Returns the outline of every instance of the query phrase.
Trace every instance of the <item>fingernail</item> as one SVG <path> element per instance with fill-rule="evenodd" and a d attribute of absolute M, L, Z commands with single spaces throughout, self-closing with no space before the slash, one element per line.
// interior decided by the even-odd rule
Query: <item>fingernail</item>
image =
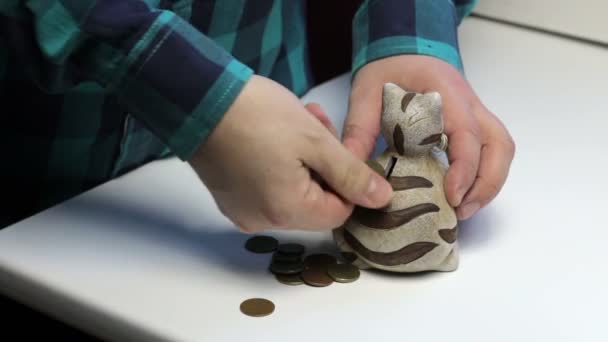
<path fill-rule="evenodd" d="M 461 220 L 465 220 L 471 217 L 476 212 L 480 209 L 480 204 L 476 202 L 473 202 L 465 204 L 458 209 L 460 215 L 459 215 Z"/>
<path fill-rule="evenodd" d="M 384 205 L 389 201 L 392 193 L 392 189 L 386 180 L 376 173 L 373 173 L 368 186 L 366 200 L 368 206 L 372 207 L 376 207 Z"/>

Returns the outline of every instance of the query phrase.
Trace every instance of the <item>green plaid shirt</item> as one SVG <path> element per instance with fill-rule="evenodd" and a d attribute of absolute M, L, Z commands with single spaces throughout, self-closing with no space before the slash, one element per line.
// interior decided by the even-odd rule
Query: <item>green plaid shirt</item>
<path fill-rule="evenodd" d="M 186 161 L 213 129 L 253 73 L 270 77 L 301 96 L 314 85 L 307 55 L 305 0 L 1 0 L 0 5 L 0 95 L 2 102 L 0 143 L 4 152 L 3 165 L 0 169 L 0 186 L 9 204 L 0 211 L 0 226 L 16 221 L 102 183 L 154 159 L 174 155 Z M 473 7 L 475 0 L 376 0 L 363 2 L 353 21 L 353 73 L 370 61 L 395 54 L 426 54 L 440 58 L 461 69 L 456 27 Z"/>

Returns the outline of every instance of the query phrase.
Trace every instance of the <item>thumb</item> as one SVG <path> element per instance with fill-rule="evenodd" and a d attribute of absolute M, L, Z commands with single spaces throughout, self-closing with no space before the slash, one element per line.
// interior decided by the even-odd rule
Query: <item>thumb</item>
<path fill-rule="evenodd" d="M 380 175 L 340 144 L 340 142 L 328 134 L 328 138 L 324 139 L 323 146 L 310 146 L 309 152 L 303 160 L 306 165 L 316 171 L 335 192 L 352 203 L 370 208 L 379 208 L 387 205 L 392 196 L 392 188 L 388 182 Z"/>

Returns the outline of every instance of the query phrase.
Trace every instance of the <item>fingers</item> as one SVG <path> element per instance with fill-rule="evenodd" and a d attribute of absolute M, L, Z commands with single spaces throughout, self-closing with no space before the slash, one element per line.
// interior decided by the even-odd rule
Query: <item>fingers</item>
<path fill-rule="evenodd" d="M 320 121 L 336 138 L 338 137 L 338 133 L 336 128 L 335 127 L 331 122 L 322 108 L 318 103 L 309 103 L 304 107 Z"/>
<path fill-rule="evenodd" d="M 342 141 L 345 147 L 357 156 L 360 160 L 366 160 L 373 150 L 380 130 L 381 102 L 381 88 L 370 91 L 359 91 L 354 87 L 349 100 L 349 110 L 344 124 Z"/>
<path fill-rule="evenodd" d="M 486 139 L 481 151 L 481 159 L 478 174 L 474 183 L 471 189 L 467 194 L 457 210 L 458 217 L 462 220 L 469 218 L 495 198 L 506 181 L 510 167 L 515 151 L 515 145 L 512 139 L 504 127 L 496 117 L 488 112 L 481 119 L 482 128 L 485 133 Z"/>
<path fill-rule="evenodd" d="M 323 230 L 332 229 L 341 226 L 352 212 L 354 206 L 333 192 L 323 189 L 321 185 L 309 176 L 310 170 L 304 166 L 300 166 L 295 179 L 306 180 L 302 182 L 298 181 L 301 186 L 297 185 L 285 194 L 282 190 L 269 191 L 263 199 L 256 202 L 256 210 L 244 210 L 234 203 L 230 211 L 220 206 L 222 213 L 232 213 L 231 221 L 242 231 L 251 233 L 268 229 L 290 229 Z M 290 184 L 285 184 L 282 189 L 288 188 Z"/>
<path fill-rule="evenodd" d="M 474 182 L 477 175 L 480 159 L 480 152 L 481 146 L 479 136 L 469 128 L 466 127 L 455 131 L 449 137 L 450 141 L 449 152 L 449 156 L 450 166 L 446 175 L 445 182 L 445 190 L 448 201 L 454 207 L 458 207 L 461 203 L 463 198 Z"/>
<path fill-rule="evenodd" d="M 354 206 L 347 202 L 334 193 L 323 189 L 317 182 L 311 180 L 309 188 L 304 197 L 303 206 L 308 210 L 300 211 L 301 215 L 297 219 L 302 229 L 310 229 L 319 230 L 336 228 L 342 225 L 352 212 Z"/>
<path fill-rule="evenodd" d="M 307 149 L 303 162 L 309 167 L 319 174 L 335 192 L 350 202 L 359 205 L 371 208 L 378 208 L 387 204 L 392 195 L 392 188 L 388 182 L 340 144 L 337 140 L 326 138 L 312 143 Z"/>

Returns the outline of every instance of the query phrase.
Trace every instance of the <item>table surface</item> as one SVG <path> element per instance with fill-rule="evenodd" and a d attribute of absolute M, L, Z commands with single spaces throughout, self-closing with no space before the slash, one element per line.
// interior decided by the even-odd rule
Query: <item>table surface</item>
<path fill-rule="evenodd" d="M 567 0 L 481 0 L 475 7 L 474 12 L 480 14 L 508 21 L 531 26 L 542 29 L 608 44 L 608 24 L 605 15 L 608 10 L 608 2 L 604 0 L 579 0 L 575 1 Z"/>
<path fill-rule="evenodd" d="M 249 339 L 258 341 L 369 340 L 482 341 L 546 340 L 557 341 L 606 341 L 605 309 L 608 305 L 608 272 L 605 265 L 608 230 L 604 216 L 606 208 L 608 154 L 604 152 L 608 105 L 605 82 L 608 77 L 608 51 L 553 37 L 470 18 L 461 26 L 461 44 L 468 78 L 489 108 L 500 115 L 519 145 L 508 182 L 498 198 L 475 217 L 462 223 L 460 268 L 456 272 L 415 275 L 394 275 L 366 272 L 353 284 L 334 284 L 326 288 L 294 287 L 279 284 L 267 273 L 268 255 L 253 255 L 242 248 L 248 236 L 237 231 L 218 211 L 211 197 L 185 163 L 172 159 L 153 163 L 55 207 L 0 231 L 0 290 L 94 334 L 115 340 L 234 341 Z M 345 75 L 313 90 L 304 98 L 322 103 L 337 125 L 343 120 L 348 92 L 348 79 Z M 329 233 L 269 232 L 284 241 L 302 242 L 311 250 L 334 249 Z M 252 297 L 270 298 L 276 305 L 275 314 L 262 318 L 246 317 L 238 311 L 242 300 Z"/>

